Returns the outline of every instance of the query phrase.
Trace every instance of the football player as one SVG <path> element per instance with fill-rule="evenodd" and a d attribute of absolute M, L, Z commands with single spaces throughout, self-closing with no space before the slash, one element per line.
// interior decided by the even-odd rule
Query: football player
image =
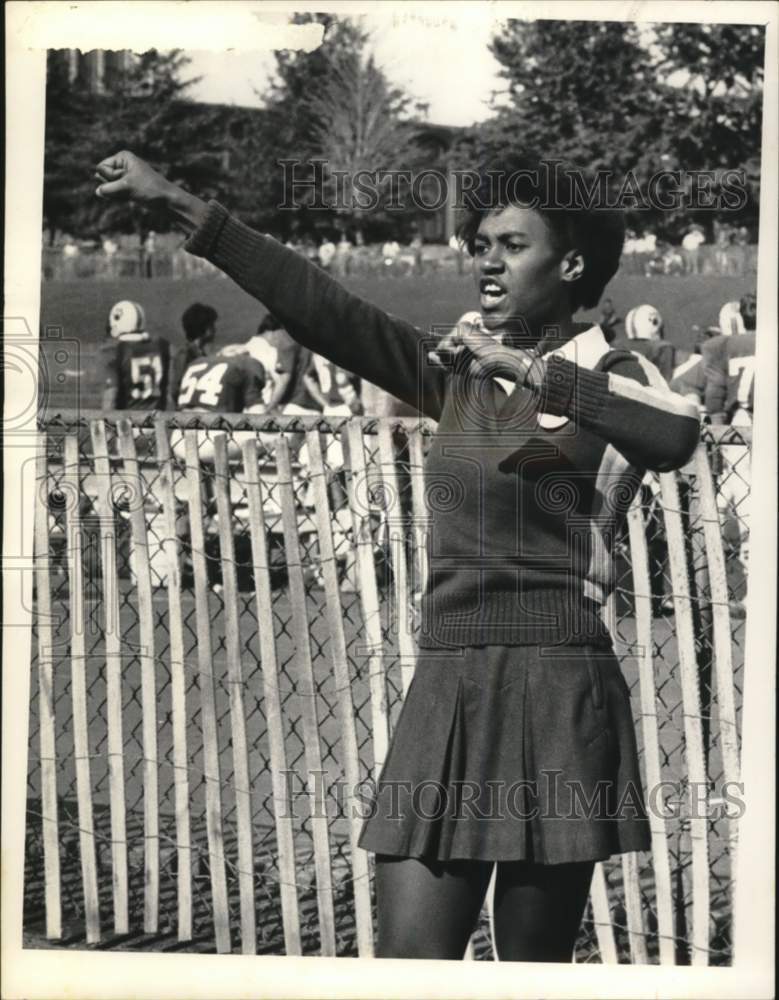
<path fill-rule="evenodd" d="M 264 413 L 263 390 L 266 378 L 264 367 L 246 352 L 237 353 L 231 352 L 204 353 L 190 361 L 183 374 L 178 392 L 177 406 L 179 410 L 233 413 Z"/>
<path fill-rule="evenodd" d="M 320 355 L 313 353 L 306 384 L 314 397 L 321 404 L 324 415 L 341 416 L 357 415 L 361 413 L 359 394 L 352 376 Z"/>
<path fill-rule="evenodd" d="M 215 352 L 216 322 L 218 315 L 212 307 L 195 302 L 181 316 L 187 344 L 183 357 L 182 372 L 176 391 L 176 405 L 179 410 L 235 413 L 264 411 L 263 392 L 266 380 L 265 367 L 247 353 L 247 345 L 233 345 Z"/>
<path fill-rule="evenodd" d="M 184 347 L 175 353 L 171 366 L 172 370 L 170 386 L 170 393 L 173 406 L 176 407 L 181 381 L 184 373 L 191 363 L 211 352 L 215 338 L 218 315 L 214 308 L 196 301 L 188 307 L 182 315 L 181 320 L 185 341 Z"/>
<path fill-rule="evenodd" d="M 167 408 L 170 367 L 170 346 L 167 340 L 158 336 L 151 337 L 147 330 L 144 310 L 138 302 L 124 300 L 116 303 L 110 310 L 107 323 L 107 334 L 109 339 L 103 347 L 105 376 L 102 403 L 103 410 L 140 409 L 147 410 Z"/>
<path fill-rule="evenodd" d="M 649 304 L 643 304 L 630 310 L 625 319 L 625 336 L 614 340 L 611 348 L 630 351 L 641 354 L 654 364 L 668 383 L 673 376 L 675 365 L 675 347 L 663 339 L 664 326 L 662 317 L 658 310 Z"/>
<path fill-rule="evenodd" d="M 265 413 L 263 397 L 266 375 L 263 365 L 248 354 L 244 343 L 242 351 L 238 344 L 219 351 L 214 351 L 216 312 L 210 307 L 196 303 L 183 314 L 182 321 L 188 343 L 185 356 L 186 366 L 183 371 L 177 391 L 177 409 L 184 412 Z M 212 438 L 206 430 L 198 431 L 200 461 L 213 461 Z M 232 458 L 238 454 L 239 444 L 249 432 L 234 432 L 229 439 L 228 453 Z M 181 431 L 175 430 L 171 435 L 171 444 L 176 455 L 183 458 L 184 446 Z"/>
<path fill-rule="evenodd" d="M 740 300 L 737 318 L 733 313 L 729 302 L 720 313 L 720 335 L 711 339 L 703 348 L 705 371 L 705 404 L 713 423 L 728 424 L 735 426 L 751 426 L 752 422 L 756 340 L 756 297 L 750 294 Z"/>
<path fill-rule="evenodd" d="M 266 373 L 265 401 L 267 412 L 279 411 L 285 415 L 306 415 L 319 413 L 321 408 L 316 397 L 310 392 L 311 382 L 307 377 L 307 371 L 310 366 L 311 352 L 297 344 L 273 315 L 268 313 L 258 326 L 257 333 L 244 344 L 233 348 L 246 351 L 264 366 Z"/>
<path fill-rule="evenodd" d="M 219 350 L 214 349 L 217 313 L 210 307 L 195 302 L 181 317 L 188 343 L 184 357 L 186 363 L 177 389 L 177 409 L 185 414 L 212 412 L 237 414 L 266 412 L 263 395 L 266 380 L 265 367 L 247 352 L 247 344 L 232 345 Z M 213 464 L 215 460 L 215 439 L 222 431 L 216 433 L 200 427 L 197 432 L 198 456 L 206 471 L 203 477 L 203 487 L 207 502 L 208 521 L 206 543 L 208 577 L 213 592 L 222 592 L 221 552 L 217 537 L 218 515 L 215 502 Z M 226 435 L 227 457 L 232 462 L 240 459 L 241 442 L 255 438 L 254 431 L 235 430 Z M 187 452 L 184 434 L 179 427 L 171 431 L 171 445 L 174 455 L 181 461 L 186 461 Z M 248 516 L 247 508 L 238 502 L 231 511 L 234 525 Z M 246 573 L 247 559 L 236 550 L 237 573 Z M 186 514 L 178 525 L 184 540 L 188 531 Z M 246 535 L 239 533 L 240 544 L 245 543 Z"/>
<path fill-rule="evenodd" d="M 704 396 L 705 391 L 704 360 L 702 354 L 702 344 L 696 344 L 690 356 L 675 368 L 669 385 L 672 391 L 681 395 L 697 404 L 702 415 L 705 415 Z"/>
<path fill-rule="evenodd" d="M 738 320 L 734 317 L 730 302 L 720 313 L 721 334 L 703 346 L 705 385 L 704 402 L 713 424 L 728 425 L 735 427 L 751 427 L 753 419 L 756 336 L 756 297 L 750 293 L 740 300 Z M 751 483 L 750 446 L 742 444 L 727 444 L 720 447 L 722 466 L 718 482 L 717 499 L 721 514 L 726 521 L 732 516 L 738 528 L 734 548 L 746 582 L 749 553 L 749 515 Z M 738 603 L 731 605 L 732 612 L 743 614 L 744 604 Z"/>

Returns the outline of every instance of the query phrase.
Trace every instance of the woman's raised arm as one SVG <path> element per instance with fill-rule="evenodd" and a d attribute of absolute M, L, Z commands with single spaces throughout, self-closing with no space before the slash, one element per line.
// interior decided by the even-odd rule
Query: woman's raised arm
<path fill-rule="evenodd" d="M 437 339 L 346 291 L 341 285 L 302 256 L 242 224 L 215 201 L 208 204 L 182 190 L 132 153 L 122 152 L 103 161 L 97 166 L 98 196 L 164 204 L 192 233 L 184 247 L 191 253 L 207 258 L 276 315 L 294 339 L 337 364 L 386 390 L 437 421 L 441 415 L 448 376 L 447 372 L 431 363 L 427 356 Z"/>

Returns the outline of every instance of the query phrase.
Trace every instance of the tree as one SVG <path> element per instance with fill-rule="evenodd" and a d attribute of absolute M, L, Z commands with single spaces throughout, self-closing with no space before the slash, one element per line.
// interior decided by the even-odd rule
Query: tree
<path fill-rule="evenodd" d="M 349 219 L 360 242 L 366 216 L 394 196 L 389 175 L 392 171 L 411 170 L 418 157 L 409 123 L 412 101 L 402 90 L 391 85 L 372 57 L 360 47 L 335 52 L 328 61 L 328 73 L 324 84 L 306 101 L 306 109 L 311 121 L 311 136 L 317 155 L 323 159 L 328 196 L 340 206 L 335 210 Z M 369 178 L 370 191 L 366 195 L 361 192 L 360 177 Z M 400 200 L 400 185 L 395 184 L 396 202 Z"/>
<path fill-rule="evenodd" d="M 356 196 L 355 177 L 361 171 L 412 169 L 417 157 L 412 125 L 413 117 L 424 109 L 400 88 L 393 86 L 369 53 L 370 36 L 354 21 L 319 14 L 296 16 L 298 22 L 314 19 L 325 25 L 324 41 L 314 52 L 277 52 L 277 78 L 266 101 L 268 113 L 275 126 L 275 146 L 283 158 L 297 160 L 296 179 L 316 181 L 318 188 L 299 186 L 294 212 L 300 224 L 311 211 L 318 210 L 318 218 L 333 224 L 338 216 L 347 219 L 359 240 L 366 223 L 386 222 L 387 216 L 377 204 L 369 207 Z M 388 192 L 389 182 L 368 181 L 368 187 L 376 188 L 380 195 Z M 341 206 L 327 210 L 315 208 L 324 204 Z"/>
<path fill-rule="evenodd" d="M 759 206 L 759 195 L 763 98 L 764 28 L 755 25 L 667 24 L 657 27 L 656 42 L 659 53 L 657 71 L 665 81 L 663 105 L 661 142 L 668 162 L 686 171 L 710 170 L 719 178 L 725 171 L 742 170 L 747 180 L 747 201 L 738 211 L 700 212 L 701 222 L 712 219 L 756 223 Z M 718 188 L 716 179 L 711 191 L 716 195 Z"/>
<path fill-rule="evenodd" d="M 651 106 L 657 85 L 648 53 L 641 45 L 634 24 L 615 22 L 538 21 L 530 22 L 511 20 L 492 39 L 490 49 L 501 66 L 501 76 L 506 82 L 505 92 L 495 96 L 509 101 L 508 109 L 494 102 L 498 115 L 489 133 L 495 142 L 503 131 L 503 142 L 515 146 L 519 136 L 521 144 L 532 151 L 588 165 L 591 169 L 623 172 L 634 165 L 634 150 L 641 147 L 646 134 L 647 110 Z"/>
<path fill-rule="evenodd" d="M 164 52 L 150 50 L 134 59 L 126 71 L 108 80 L 106 93 L 94 93 L 83 80 L 69 81 L 64 62 L 55 51 L 48 55 L 44 181 L 44 213 L 52 234 L 66 229 L 82 235 L 104 231 L 165 230 L 171 223 L 163 212 L 125 204 L 100 202 L 94 195 L 93 166 L 109 152 L 128 147 L 198 194 L 209 196 L 229 186 L 221 153 L 223 134 L 216 126 L 221 114 L 219 109 L 194 104 L 187 100 L 186 91 L 194 81 L 181 78 L 189 61 L 179 50 Z"/>
<path fill-rule="evenodd" d="M 460 166 L 471 166 L 515 152 L 518 145 L 543 156 L 558 157 L 589 170 L 610 172 L 612 195 L 628 188 L 640 195 L 627 220 L 639 229 L 651 224 L 661 235 L 676 236 L 696 213 L 690 210 L 691 171 L 711 170 L 717 172 L 710 194 L 716 198 L 726 169 L 742 168 L 754 179 L 759 172 L 760 128 L 762 100 L 763 30 L 752 26 L 687 24 L 668 24 L 649 29 L 618 22 L 509 21 L 493 38 L 490 48 L 500 64 L 506 87 L 493 102 L 494 117 L 468 132 L 456 151 Z M 663 171 L 683 171 L 683 185 L 672 209 L 649 199 L 649 181 Z M 747 203 L 736 215 L 742 220 L 757 212 L 756 188 L 753 182 Z M 660 183 L 660 194 L 680 188 L 668 172 Z M 734 213 L 726 207 L 719 211 L 700 212 L 702 222 Z"/>

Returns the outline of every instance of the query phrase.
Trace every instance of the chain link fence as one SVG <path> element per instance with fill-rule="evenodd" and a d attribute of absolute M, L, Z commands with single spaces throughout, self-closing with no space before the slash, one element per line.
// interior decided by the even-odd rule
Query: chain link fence
<path fill-rule="evenodd" d="M 359 866 L 350 841 L 356 797 L 344 794 L 345 774 L 367 788 L 375 773 L 377 723 L 393 730 L 411 666 L 406 621 L 413 630 L 424 568 L 420 526 L 424 518 L 418 475 L 432 428 L 407 420 L 217 418 L 89 413 L 51 418 L 43 429 L 36 504 L 36 585 L 29 731 L 24 917 L 26 939 L 80 947 L 353 955 L 365 954 L 373 903 L 371 865 Z M 607 611 L 632 698 L 646 788 L 658 777 L 683 792 L 692 775 L 704 776 L 705 825 L 672 807 L 653 831 L 653 852 L 600 864 L 576 953 L 577 961 L 730 962 L 735 821 L 726 814 L 723 786 L 737 761 L 742 684 L 749 486 L 749 432 L 707 433 L 695 462 L 679 476 L 648 477 L 619 544 L 617 589 Z M 486 909 L 471 949 L 476 959 L 493 958 Z M 276 696 L 268 686 L 270 657 L 275 657 Z M 280 758 L 286 764 L 281 785 L 272 773 Z M 346 652 L 346 673 L 335 669 L 340 649 Z M 681 574 L 677 538 L 685 548 Z"/>

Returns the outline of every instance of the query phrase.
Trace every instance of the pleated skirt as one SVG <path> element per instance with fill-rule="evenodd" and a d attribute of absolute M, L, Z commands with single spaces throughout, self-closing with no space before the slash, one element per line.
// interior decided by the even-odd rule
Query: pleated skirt
<path fill-rule="evenodd" d="M 446 860 L 525 860 L 546 864 L 601 860 L 622 852 L 649 849 L 650 839 L 628 689 L 613 651 L 597 647 L 480 646 L 456 650 L 422 649 L 358 844 L 378 854 Z"/>

